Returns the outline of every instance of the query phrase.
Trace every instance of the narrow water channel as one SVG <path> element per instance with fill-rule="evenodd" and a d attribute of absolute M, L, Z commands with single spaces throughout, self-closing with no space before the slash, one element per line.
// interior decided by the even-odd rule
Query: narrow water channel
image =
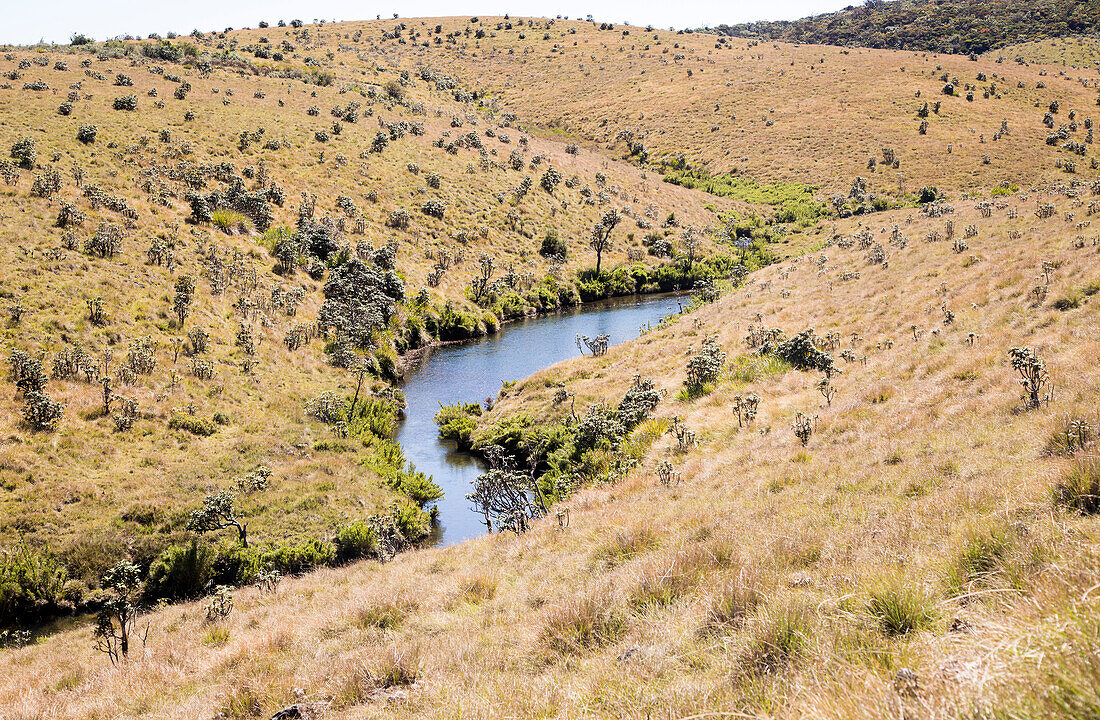
<path fill-rule="evenodd" d="M 406 418 L 396 433 L 407 459 L 419 470 L 431 475 L 446 495 L 438 501 L 439 523 L 434 537 L 438 545 L 450 545 L 485 533 L 484 526 L 466 498 L 472 482 L 484 470 L 479 460 L 456 450 L 453 443 L 439 439 L 434 417 L 440 406 L 464 402 L 482 402 L 488 397 L 496 397 L 504 381 L 518 380 L 564 359 L 580 355 L 574 340 L 578 334 L 594 337 L 605 332 L 613 345 L 635 338 L 648 323 L 653 325 L 687 299 L 666 295 L 613 299 L 554 314 L 505 324 L 499 333 L 462 344 L 439 347 L 424 355 L 406 375 Z"/>

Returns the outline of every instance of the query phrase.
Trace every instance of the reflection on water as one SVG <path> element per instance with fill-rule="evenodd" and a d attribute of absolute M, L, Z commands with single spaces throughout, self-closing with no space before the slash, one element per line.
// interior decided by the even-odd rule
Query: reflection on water
<path fill-rule="evenodd" d="M 433 477 L 446 494 L 438 502 L 439 524 L 434 533 L 437 544 L 449 545 L 484 533 L 480 515 L 473 511 L 466 497 L 472 482 L 483 470 L 480 461 L 470 455 L 457 452 L 453 444 L 439 439 L 433 416 L 441 406 L 464 402 L 482 402 L 488 397 L 496 397 L 503 381 L 521 379 L 566 358 L 579 355 L 575 342 L 577 334 L 593 337 L 606 332 L 614 344 L 636 338 L 647 323 L 655 324 L 663 315 L 678 309 L 680 298 L 666 295 L 612 300 L 557 314 L 506 324 L 499 333 L 467 343 L 436 348 L 424 356 L 408 374 L 405 385 L 407 417 L 399 427 L 396 438 L 403 448 L 408 461 Z"/>

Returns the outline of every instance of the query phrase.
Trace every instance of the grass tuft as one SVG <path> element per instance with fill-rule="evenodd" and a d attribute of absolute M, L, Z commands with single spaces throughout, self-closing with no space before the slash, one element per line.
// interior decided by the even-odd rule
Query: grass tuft
<path fill-rule="evenodd" d="M 876 621 L 881 631 L 889 637 L 903 636 L 929 627 L 935 619 L 935 613 L 930 598 L 918 588 L 900 585 L 885 587 L 871 593 L 867 606 L 867 611 Z"/>
<path fill-rule="evenodd" d="M 587 597 L 573 600 L 551 611 L 545 619 L 540 637 L 542 644 L 552 653 L 562 656 L 574 655 L 615 642 L 623 635 L 626 629 L 626 623 L 607 598 Z"/>
<path fill-rule="evenodd" d="M 1100 514 L 1100 457 L 1091 456 L 1075 459 L 1054 487 L 1055 501 L 1059 504 L 1076 510 L 1087 515 Z"/>

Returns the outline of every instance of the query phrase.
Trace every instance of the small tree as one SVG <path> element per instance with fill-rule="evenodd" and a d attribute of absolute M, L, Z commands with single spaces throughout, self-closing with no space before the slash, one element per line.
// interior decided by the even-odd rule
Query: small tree
<path fill-rule="evenodd" d="M 622 219 L 618 212 L 612 209 L 605 212 L 600 221 L 594 227 L 589 245 L 597 253 L 596 274 L 599 275 L 601 270 L 602 254 L 611 248 L 611 233 Z"/>
<path fill-rule="evenodd" d="M 195 289 L 195 283 L 193 278 L 189 275 L 183 275 L 176 280 L 175 287 L 175 295 L 173 301 L 173 310 L 177 316 L 180 326 L 182 327 L 186 319 L 191 313 Z"/>
<path fill-rule="evenodd" d="M 141 573 L 137 566 L 127 561 L 120 561 L 105 572 L 101 580 L 101 587 L 112 596 L 103 606 L 99 613 L 93 635 L 95 639 L 95 648 L 107 654 L 113 663 L 128 657 L 132 638 L 139 638 L 144 646 L 148 633 L 148 623 L 139 634 L 136 627 L 137 619 L 140 614 L 140 609 L 136 603 L 141 585 Z"/>
<path fill-rule="evenodd" d="M 690 359 L 687 365 L 687 375 L 684 385 L 690 396 L 697 396 L 706 392 L 707 388 L 716 381 L 726 359 L 726 354 L 718 344 L 715 338 L 711 337 L 705 340 L 699 352 Z"/>
<path fill-rule="evenodd" d="M 798 412 L 795 419 L 792 424 L 792 428 L 796 436 L 800 441 L 802 446 L 806 446 L 813 432 L 817 417 L 816 415 L 812 416 L 808 416 L 802 412 Z"/>
<path fill-rule="evenodd" d="M 700 250 L 700 240 L 699 233 L 692 227 L 686 227 L 683 232 L 680 241 L 682 255 L 687 271 L 691 270 Z"/>
<path fill-rule="evenodd" d="M 1025 392 L 1024 399 L 1026 409 L 1038 408 L 1043 402 L 1050 400 L 1050 393 L 1043 397 L 1040 393 L 1048 382 L 1048 374 L 1045 369 L 1045 362 L 1028 347 L 1015 347 L 1010 350 L 1011 365 L 1020 375 L 1019 381 Z"/>
<path fill-rule="evenodd" d="M 247 524 L 240 521 L 233 506 L 237 495 L 230 490 L 222 490 L 207 496 L 204 501 L 203 507 L 192 512 L 187 523 L 187 529 L 199 532 L 208 532 L 233 527 L 237 530 L 240 543 L 243 547 L 248 548 L 247 535 Z"/>

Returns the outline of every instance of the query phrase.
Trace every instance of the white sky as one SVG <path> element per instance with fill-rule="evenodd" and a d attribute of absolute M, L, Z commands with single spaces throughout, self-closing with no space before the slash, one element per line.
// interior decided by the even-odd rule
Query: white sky
<path fill-rule="evenodd" d="M 834 11 L 861 0 L 772 0 L 766 3 L 744 1 L 684 0 L 673 2 L 662 0 L 560 0 L 552 4 L 542 0 L 467 0 L 462 3 L 440 0 L 389 0 L 369 2 L 350 0 L 186 0 L 179 2 L 160 0 L 40 0 L 27 6 L 17 0 L 2 0 L 9 8 L 0 27 L 0 44 L 30 44 L 40 41 L 65 43 L 75 31 L 100 40 L 126 34 L 142 37 L 154 32 L 163 35 L 169 31 L 185 34 L 196 28 L 205 31 L 236 27 L 254 27 L 263 19 L 274 25 L 279 19 L 363 20 L 399 12 L 402 17 L 500 15 L 553 17 L 559 14 L 575 18 L 592 14 L 596 20 L 669 28 L 713 26 L 756 20 L 794 19 L 817 13 Z"/>

